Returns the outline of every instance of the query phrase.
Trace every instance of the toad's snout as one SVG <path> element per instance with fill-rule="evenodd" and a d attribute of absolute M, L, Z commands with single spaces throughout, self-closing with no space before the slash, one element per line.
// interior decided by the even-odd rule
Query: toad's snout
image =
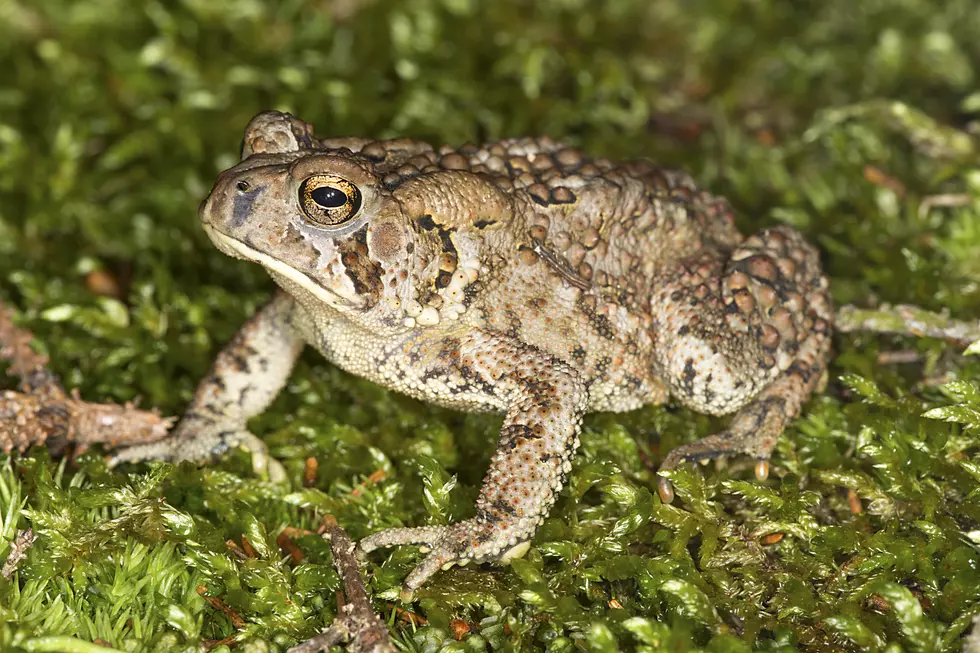
<path fill-rule="evenodd" d="M 279 161 L 266 161 L 266 157 L 254 156 L 220 174 L 211 192 L 199 209 L 200 220 L 218 231 L 236 239 L 249 240 L 270 229 L 276 224 L 288 220 L 297 213 L 296 184 L 292 178 L 289 166 Z"/>
<path fill-rule="evenodd" d="M 199 209 L 199 217 L 201 221 L 222 232 L 230 235 L 245 227 L 256 211 L 256 206 L 266 191 L 266 185 L 253 180 L 249 174 L 234 174 L 231 170 L 221 174 L 211 192 Z"/>

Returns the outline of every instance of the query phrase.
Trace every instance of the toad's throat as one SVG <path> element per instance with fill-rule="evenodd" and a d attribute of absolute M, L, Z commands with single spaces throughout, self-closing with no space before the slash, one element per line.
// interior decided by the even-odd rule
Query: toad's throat
<path fill-rule="evenodd" d="M 255 262 L 264 267 L 277 282 L 295 286 L 319 300 L 337 309 L 355 309 L 363 307 L 364 302 L 355 303 L 325 287 L 305 273 L 301 272 L 250 246 L 221 232 L 212 225 L 206 222 L 202 224 L 206 233 L 215 246 L 223 253 L 229 256 Z"/>

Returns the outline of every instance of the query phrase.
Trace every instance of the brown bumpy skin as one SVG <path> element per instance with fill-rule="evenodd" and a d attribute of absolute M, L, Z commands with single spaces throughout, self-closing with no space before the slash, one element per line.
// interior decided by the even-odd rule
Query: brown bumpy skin
<path fill-rule="evenodd" d="M 451 525 L 383 530 L 361 541 L 362 552 L 399 544 L 423 544 L 431 551 L 404 583 L 409 594 L 446 564 L 506 560 L 521 553 L 555 501 L 571 465 L 584 412 L 629 409 L 674 398 L 699 412 L 734 415 L 726 431 L 670 452 L 660 468 L 742 452 L 757 459 L 756 474 L 764 478 L 776 439 L 819 383 L 828 357 L 831 308 L 816 250 L 787 226 L 765 230 L 746 239 L 736 230 L 728 203 L 698 188 L 689 176 L 644 162 L 612 163 L 545 139 L 515 139 L 480 147 L 437 148 L 413 140 L 315 139 L 311 126 L 287 114 L 268 112 L 255 117 L 246 130 L 243 162 L 222 173 L 200 213 L 205 229 L 221 252 L 262 264 L 281 288 L 272 302 L 249 321 L 219 357 L 171 440 L 123 451 L 111 460 L 206 458 L 236 445 L 251 449 L 257 465 L 280 477 L 281 469 L 244 425 L 280 391 L 303 344 L 310 344 L 338 366 L 414 397 L 463 410 L 504 412 L 506 419 L 472 519 Z M 672 485 L 664 478 L 659 489 L 664 500 L 672 499 Z"/>

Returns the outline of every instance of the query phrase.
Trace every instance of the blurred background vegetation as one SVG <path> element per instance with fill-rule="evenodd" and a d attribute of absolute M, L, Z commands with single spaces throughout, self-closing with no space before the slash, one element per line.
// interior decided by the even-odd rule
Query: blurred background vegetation
<path fill-rule="evenodd" d="M 453 144 L 543 133 L 612 157 L 645 157 L 688 170 L 734 204 L 745 231 L 776 223 L 793 224 L 821 247 L 838 303 L 913 302 L 966 319 L 980 319 L 980 173 L 976 138 L 980 121 L 980 15 L 975 0 L 605 0 L 285 0 L 0 0 L 0 299 L 14 306 L 65 381 L 89 399 L 134 400 L 179 414 L 216 351 L 266 297 L 272 285 L 258 267 L 228 259 L 208 246 L 194 215 L 218 171 L 234 163 L 244 125 L 260 109 L 286 109 L 317 125 L 321 135 L 411 136 Z M 678 475 L 676 505 L 663 506 L 655 495 L 653 472 L 664 451 L 724 424 L 672 406 L 590 418 L 571 483 L 526 558 L 511 567 L 444 571 L 406 607 L 393 597 L 420 554 L 410 547 L 374 557 L 367 570 L 377 607 L 405 650 L 690 651 L 957 651 L 980 606 L 980 361 L 937 341 L 838 335 L 830 385 L 780 442 L 769 482 L 756 484 L 745 461 Z M 41 536 L 11 582 L 0 581 L 0 651 L 82 651 L 92 641 L 128 651 L 274 651 L 313 635 L 333 618 L 338 585 L 327 546 L 314 536 L 296 538 L 302 561 L 284 555 L 276 538 L 284 526 L 312 529 L 330 513 L 356 538 L 387 525 L 439 523 L 469 515 L 500 418 L 461 415 L 400 397 L 337 371 L 309 353 L 272 409 L 252 425 L 292 473 L 292 488 L 256 480 L 241 453 L 208 468 L 141 465 L 110 473 L 96 451 L 68 464 L 38 449 L 0 465 L 0 556 L 18 528 L 32 527 Z M 312 487 L 300 483 L 305 459 L 320 461 Z M 936 406 L 952 424 L 920 416 Z"/>

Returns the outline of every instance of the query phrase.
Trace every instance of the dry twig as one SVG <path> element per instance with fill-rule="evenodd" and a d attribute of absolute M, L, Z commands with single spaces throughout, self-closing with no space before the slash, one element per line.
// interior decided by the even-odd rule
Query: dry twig
<path fill-rule="evenodd" d="M 918 210 L 918 214 L 920 218 L 926 216 L 935 207 L 958 207 L 970 204 L 974 199 L 970 194 L 940 194 L 925 197 L 920 204 Z"/>
<path fill-rule="evenodd" d="M 373 610 L 360 574 L 359 565 L 354 552 L 356 546 L 342 528 L 335 523 L 328 523 L 325 528 L 324 537 L 330 540 L 335 566 L 343 581 L 347 603 L 340 606 L 338 615 L 328 629 L 316 637 L 290 649 L 287 653 L 318 653 L 343 642 L 349 642 L 348 650 L 354 653 L 396 653 L 385 624 Z"/>
<path fill-rule="evenodd" d="M 246 622 L 236 611 L 219 598 L 207 595 L 209 588 L 204 585 L 199 585 L 196 589 L 197 593 L 214 609 L 223 614 L 230 620 L 234 628 L 240 630 L 246 627 Z"/>
<path fill-rule="evenodd" d="M 863 309 L 850 305 L 839 308 L 836 318 L 836 329 L 842 332 L 865 331 L 936 338 L 946 340 L 961 346 L 966 346 L 980 339 L 980 323 L 955 320 L 943 313 L 934 313 L 912 305 L 889 305 L 885 304 L 877 309 Z"/>
<path fill-rule="evenodd" d="M 31 446 L 43 444 L 57 450 L 72 442 L 86 446 L 96 443 L 103 443 L 109 446 L 154 441 L 164 437 L 175 420 L 161 417 L 158 412 L 138 410 L 131 402 L 124 405 L 84 402 L 76 392 L 66 393 L 59 380 L 47 367 L 48 358 L 34 352 L 30 345 L 33 336 L 30 331 L 16 327 L 7 308 L 0 302 L 0 358 L 10 361 L 8 374 L 19 377 L 19 391 L 0 391 L 0 450 L 7 453 L 13 450 L 23 451 Z"/>
<path fill-rule="evenodd" d="M 15 572 L 18 565 L 26 556 L 27 552 L 31 547 L 37 538 L 32 529 L 30 528 L 24 530 L 19 530 L 15 539 L 11 544 L 11 548 L 7 558 L 0 572 L 0 576 L 9 581 Z"/>

